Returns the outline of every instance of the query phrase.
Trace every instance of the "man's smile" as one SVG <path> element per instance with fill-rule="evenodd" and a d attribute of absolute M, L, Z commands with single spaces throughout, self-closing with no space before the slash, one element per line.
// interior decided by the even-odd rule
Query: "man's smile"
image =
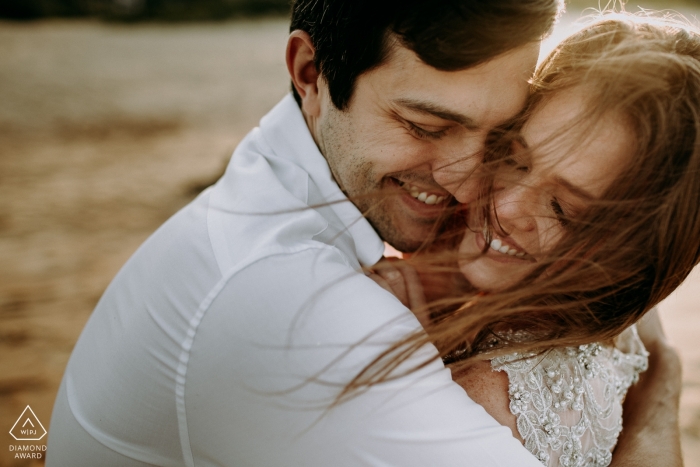
<path fill-rule="evenodd" d="M 450 197 L 447 194 L 437 193 L 433 191 L 425 190 L 418 186 L 407 182 L 400 182 L 402 188 L 410 194 L 415 199 L 428 205 L 437 205 L 442 204 Z"/>
<path fill-rule="evenodd" d="M 398 199 L 402 205 L 410 211 L 414 220 L 418 220 L 422 223 L 427 222 L 434 222 L 440 215 L 453 197 L 447 191 L 433 185 L 430 187 L 425 183 L 401 180 L 394 177 L 387 177 L 385 180 L 385 186 L 397 189 Z"/>

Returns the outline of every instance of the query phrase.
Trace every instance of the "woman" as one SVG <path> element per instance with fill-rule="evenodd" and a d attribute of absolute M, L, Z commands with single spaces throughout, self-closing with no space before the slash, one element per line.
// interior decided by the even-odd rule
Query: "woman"
<path fill-rule="evenodd" d="M 524 115 L 502 134 L 488 157 L 486 207 L 469 207 L 466 231 L 458 247 L 457 264 L 468 295 L 443 295 L 426 307 L 411 269 L 393 262 L 377 269 L 374 278 L 413 306 L 431 339 L 468 393 L 514 433 L 546 465 L 608 465 L 621 427 L 622 403 L 627 389 L 646 366 L 646 353 L 632 325 L 680 284 L 700 259 L 700 36 L 688 27 L 668 20 L 618 15 L 607 15 L 561 43 L 540 67 L 533 81 L 533 93 Z M 436 263 L 445 266 L 447 253 L 412 257 L 413 264 L 426 275 Z M 421 337 L 412 336 L 394 348 L 394 360 L 400 360 Z M 401 270 L 410 294 L 389 286 L 388 276 Z M 354 384 L 365 384 L 381 373 L 369 366 Z M 491 372 L 491 368 L 505 371 L 508 379 Z"/>

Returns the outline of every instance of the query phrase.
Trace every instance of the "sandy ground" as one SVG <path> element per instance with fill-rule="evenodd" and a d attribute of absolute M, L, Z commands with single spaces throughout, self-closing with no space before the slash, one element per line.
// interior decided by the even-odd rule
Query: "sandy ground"
<path fill-rule="evenodd" d="M 287 25 L 284 19 L 202 25 L 170 26 L 145 25 L 121 26 L 87 22 L 0 23 L 0 431 L 0 466 L 42 466 L 42 461 L 15 460 L 8 446 L 17 445 L 8 432 L 27 404 L 48 429 L 54 396 L 71 349 L 101 293 L 123 263 L 152 231 L 217 177 L 236 144 L 285 93 L 288 85 L 283 59 Z M 683 439 L 687 467 L 700 466 L 700 329 L 700 273 L 696 275 L 662 306 L 664 322 L 684 358 Z"/>
<path fill-rule="evenodd" d="M 286 92 L 288 85 L 283 59 L 287 26 L 285 20 L 182 26 L 111 26 L 94 23 L 52 22 L 26 25 L 0 24 L 0 284 L 0 430 L 0 466 L 34 465 L 14 460 L 8 446 L 15 441 L 7 433 L 28 403 L 47 429 L 56 390 L 72 348 L 88 316 L 111 278 L 144 239 L 202 188 L 215 180 L 238 142 Z"/>

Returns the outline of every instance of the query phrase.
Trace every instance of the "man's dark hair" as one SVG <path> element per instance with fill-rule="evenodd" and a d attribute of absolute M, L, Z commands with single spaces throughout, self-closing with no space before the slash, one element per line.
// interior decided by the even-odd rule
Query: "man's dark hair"
<path fill-rule="evenodd" d="M 414 51 L 423 62 L 439 70 L 452 71 L 473 67 L 517 47 L 542 38 L 551 30 L 562 7 L 562 0 L 294 0 L 290 31 L 302 30 L 308 33 L 315 48 L 315 65 L 327 82 L 334 105 L 341 110 L 346 108 L 352 96 L 356 79 L 363 73 L 381 64 L 386 58 L 390 49 L 391 38 L 397 39 L 400 44 Z M 294 97 L 300 104 L 300 97 L 293 87 Z"/>

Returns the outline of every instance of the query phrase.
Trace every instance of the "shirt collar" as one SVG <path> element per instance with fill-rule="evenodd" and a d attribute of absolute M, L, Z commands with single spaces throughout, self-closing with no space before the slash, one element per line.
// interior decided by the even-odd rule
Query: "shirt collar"
<path fill-rule="evenodd" d="M 330 205 L 354 240 L 357 257 L 362 266 L 371 266 L 381 259 L 384 249 L 383 241 L 353 203 L 349 201 L 334 179 L 326 160 L 319 150 L 309 130 L 300 108 L 291 94 L 287 94 L 266 116 L 261 119 L 260 126 L 264 138 L 276 155 L 291 161 L 307 172 L 320 191 L 323 197 Z"/>

